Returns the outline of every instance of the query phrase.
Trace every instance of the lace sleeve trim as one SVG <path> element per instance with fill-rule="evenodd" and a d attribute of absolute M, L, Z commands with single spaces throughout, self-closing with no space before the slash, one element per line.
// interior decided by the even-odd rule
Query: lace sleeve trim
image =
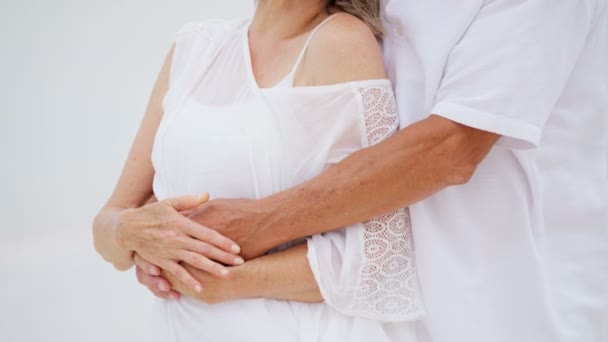
<path fill-rule="evenodd" d="M 399 127 L 399 118 L 395 98 L 392 89 L 388 86 L 380 86 L 358 87 L 358 92 L 362 100 L 367 141 L 369 145 L 373 145 L 385 139 L 396 132 Z"/>
<path fill-rule="evenodd" d="M 378 317 L 384 320 L 411 320 L 420 318 L 425 314 L 421 298 L 415 260 L 415 252 L 410 219 L 409 208 L 405 208 L 364 222 L 364 260 L 358 286 L 352 306 L 355 312 L 360 312 L 366 316 Z M 380 142 L 396 132 L 399 127 L 399 118 L 394 95 L 390 86 L 374 86 L 357 89 L 363 104 L 366 135 L 370 146 Z"/>

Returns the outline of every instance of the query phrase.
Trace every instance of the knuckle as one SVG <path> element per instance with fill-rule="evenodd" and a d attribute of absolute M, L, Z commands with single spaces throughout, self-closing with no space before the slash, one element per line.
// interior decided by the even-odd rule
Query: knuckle
<path fill-rule="evenodd" d="M 162 239 L 169 242 L 177 240 L 178 236 L 177 232 L 173 230 L 165 230 L 161 232 L 160 237 Z"/>
<path fill-rule="evenodd" d="M 149 288 L 151 290 L 153 290 L 155 286 L 155 281 L 153 278 L 147 277 L 143 277 L 142 280 L 142 284 Z"/>
<path fill-rule="evenodd" d="M 230 249 L 234 243 L 229 239 L 217 232 L 214 232 L 217 234 L 214 241 L 215 241 L 216 245 L 219 247 L 227 249 Z"/>
<path fill-rule="evenodd" d="M 164 299 L 166 299 L 166 294 L 162 293 L 158 291 L 152 291 L 153 294 L 158 297 Z"/>
<path fill-rule="evenodd" d="M 208 229 L 208 236 L 215 241 L 222 241 L 225 239 L 223 235 L 216 231 L 211 229 Z"/>
<path fill-rule="evenodd" d="M 208 255 L 212 253 L 212 249 L 211 246 L 205 243 L 199 245 L 198 252 L 205 255 Z"/>
<path fill-rule="evenodd" d="M 177 267 L 172 267 L 170 270 L 171 273 L 177 277 L 180 277 L 182 275 L 182 271 L 181 268 Z"/>
<path fill-rule="evenodd" d="M 179 272 L 179 267 L 177 264 L 173 263 L 168 263 L 168 264 L 163 267 L 164 266 L 160 266 L 162 267 L 169 273 L 175 275 L 177 275 L 178 270 Z"/>
<path fill-rule="evenodd" d="M 219 274 L 219 273 L 222 268 L 222 266 L 215 262 L 211 260 L 207 259 L 204 264 L 205 268 L 211 272 L 216 273 L 214 274 Z"/>
<path fill-rule="evenodd" d="M 194 265 L 196 265 L 198 260 L 196 256 L 188 253 L 183 256 L 182 261 L 187 264 Z"/>
<path fill-rule="evenodd" d="M 194 227 L 193 228 L 200 239 L 202 239 L 205 241 L 209 240 L 210 235 L 209 234 L 209 229 L 201 225 L 198 225 Z"/>
<path fill-rule="evenodd" d="M 143 284 L 143 280 L 142 273 L 138 268 L 136 272 L 136 277 L 139 283 L 142 284 Z"/>
<path fill-rule="evenodd" d="M 218 265 L 218 263 L 213 259 L 205 258 L 205 259 L 201 261 L 201 265 L 202 269 L 209 271 L 211 271 L 215 269 L 216 265 Z"/>
<path fill-rule="evenodd" d="M 153 292 L 158 291 L 158 289 L 157 288 L 153 282 L 147 282 L 149 283 L 145 284 L 149 290 Z"/>
<path fill-rule="evenodd" d="M 175 215 L 163 215 L 163 216 L 160 220 L 161 224 L 160 222 L 161 227 L 175 227 L 178 223 L 178 221 L 179 217 Z"/>
<path fill-rule="evenodd" d="M 135 265 L 136 264 L 138 271 L 143 271 L 147 266 L 148 262 L 147 262 L 141 258 L 140 257 L 136 257 L 134 260 Z"/>
<path fill-rule="evenodd" d="M 188 275 L 186 271 L 180 268 L 175 271 L 175 276 L 183 281 L 188 281 L 189 279 Z"/>
<path fill-rule="evenodd" d="M 217 200 L 212 200 L 205 203 L 205 211 L 211 213 L 215 211 L 217 211 L 219 201 L 220 203 L 221 201 L 221 199 L 215 199 Z"/>
<path fill-rule="evenodd" d="M 200 268 L 204 268 L 206 265 L 205 260 L 206 262 L 206 258 L 201 256 L 193 256 L 189 262 L 188 263 L 200 269 Z"/>

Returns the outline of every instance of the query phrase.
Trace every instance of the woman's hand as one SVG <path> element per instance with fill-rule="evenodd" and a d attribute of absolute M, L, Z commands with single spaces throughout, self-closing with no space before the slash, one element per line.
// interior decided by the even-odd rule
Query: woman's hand
<path fill-rule="evenodd" d="M 180 212 L 195 208 L 208 201 L 208 194 L 200 196 L 185 196 L 148 204 L 138 209 L 128 209 L 121 212 L 115 230 L 116 243 L 123 248 L 133 251 L 153 265 L 157 266 L 174 279 L 178 279 L 195 292 L 201 292 L 203 286 L 179 262 L 184 262 L 198 269 L 220 277 L 227 277 L 230 271 L 221 264 L 232 265 L 239 265 L 243 263 L 243 259 L 237 255 L 240 251 L 240 247 L 232 241 L 213 230 L 199 224 L 183 216 Z"/>
<path fill-rule="evenodd" d="M 193 298 L 208 304 L 216 304 L 228 301 L 243 299 L 247 297 L 242 285 L 244 285 L 239 280 L 239 270 L 241 266 L 233 267 L 229 278 L 220 278 L 206 272 L 200 270 L 188 264 L 183 264 L 183 267 L 195 277 L 205 284 L 205 289 L 201 292 L 195 292 L 188 288 L 183 282 L 166 272 L 161 273 L 168 281 L 173 291 Z"/>
<path fill-rule="evenodd" d="M 136 253 L 134 253 L 133 258 L 136 268 L 136 276 L 139 283 L 145 286 L 157 297 L 167 300 L 176 300 L 180 298 L 181 294 L 175 290 L 171 289 L 171 285 L 168 280 L 161 276 L 162 269 L 148 262 Z"/>
<path fill-rule="evenodd" d="M 246 289 L 249 288 L 250 279 L 246 279 L 242 276 L 245 265 L 233 267 L 228 278 L 220 278 L 197 269 L 188 264 L 182 263 L 183 267 L 202 283 L 206 284 L 203 292 L 195 292 L 190 289 L 182 282 L 169 273 L 160 269 L 135 253 L 134 257 L 134 261 L 136 265 L 137 278 L 140 283 L 145 286 L 156 296 L 160 298 L 177 300 L 183 294 L 209 304 L 216 304 L 222 302 L 247 298 L 247 294 Z"/>
<path fill-rule="evenodd" d="M 205 290 L 200 293 L 195 293 L 177 279 L 155 267 L 136 254 L 134 260 L 137 267 L 137 277 L 140 283 L 145 286 L 158 297 L 166 299 L 178 299 L 183 294 L 204 302 L 211 304 L 251 298 L 262 298 L 312 303 L 322 303 L 323 299 L 309 264 L 307 256 L 308 251 L 307 244 L 303 243 L 279 252 L 270 254 L 251 260 L 240 266 L 231 267 L 230 277 L 224 278 L 219 278 L 185 264 L 182 265 L 196 278 L 205 285 Z"/>
<path fill-rule="evenodd" d="M 183 267 L 200 282 L 206 286 L 203 292 L 195 292 L 190 289 L 183 283 L 170 274 L 150 263 L 136 253 L 133 258 L 136 266 L 136 275 L 139 283 L 145 286 L 157 297 L 167 300 L 176 300 L 180 298 L 182 294 L 191 297 L 209 304 L 216 304 L 224 301 L 241 299 L 238 294 L 234 280 L 239 277 L 234 272 L 239 269 L 234 268 L 231 273 L 229 279 L 219 278 L 191 267 L 190 265 L 184 264 Z"/>

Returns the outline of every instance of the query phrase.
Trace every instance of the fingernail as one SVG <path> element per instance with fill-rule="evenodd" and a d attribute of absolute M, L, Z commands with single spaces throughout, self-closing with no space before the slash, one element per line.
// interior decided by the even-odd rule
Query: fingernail
<path fill-rule="evenodd" d="M 239 257 L 239 258 L 234 259 L 234 263 L 237 265 L 241 265 L 244 264 L 244 259 L 243 259 Z"/>
<path fill-rule="evenodd" d="M 231 248 L 231 250 L 235 253 L 240 253 L 241 249 L 238 245 L 233 245 Z"/>
<path fill-rule="evenodd" d="M 202 291 L 202 287 L 200 285 L 196 285 L 195 287 L 195 291 L 198 293 L 200 293 Z"/>
<path fill-rule="evenodd" d="M 220 272 L 221 275 L 223 276 L 227 276 L 229 273 L 229 271 L 225 269 L 222 269 Z"/>
<path fill-rule="evenodd" d="M 156 276 L 158 276 L 159 275 L 157 269 L 153 268 L 150 268 L 149 270 L 149 274 Z"/>
<path fill-rule="evenodd" d="M 170 290 L 170 289 L 166 284 L 162 283 L 160 284 L 159 285 L 159 290 L 164 291 L 165 291 L 165 292 Z"/>

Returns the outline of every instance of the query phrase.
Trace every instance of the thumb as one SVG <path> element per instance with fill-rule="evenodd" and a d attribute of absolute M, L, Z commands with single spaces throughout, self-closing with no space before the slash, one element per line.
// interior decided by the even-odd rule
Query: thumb
<path fill-rule="evenodd" d="M 205 193 L 201 195 L 188 195 L 169 199 L 165 200 L 165 203 L 172 207 L 177 211 L 183 211 L 195 208 L 208 201 L 209 199 L 209 193 Z"/>

